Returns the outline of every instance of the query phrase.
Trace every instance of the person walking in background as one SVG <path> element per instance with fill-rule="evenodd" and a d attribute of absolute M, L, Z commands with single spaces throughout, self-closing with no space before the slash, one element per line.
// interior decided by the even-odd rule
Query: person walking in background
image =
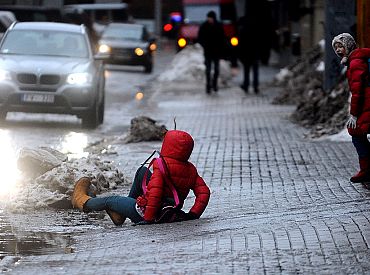
<path fill-rule="evenodd" d="M 240 86 L 247 94 L 250 86 L 250 70 L 252 67 L 253 77 L 253 85 L 254 91 L 257 95 L 259 92 L 259 61 L 267 65 L 270 56 L 270 52 L 274 31 L 273 33 L 271 13 L 268 5 L 265 0 L 260 0 L 256 1 L 246 1 L 246 14 L 239 19 L 238 26 L 238 35 L 239 39 L 238 50 L 238 57 L 243 66 L 243 81 Z"/>
<path fill-rule="evenodd" d="M 369 77 L 368 59 L 370 58 L 370 48 L 358 48 L 354 38 L 348 33 L 343 33 L 334 37 L 332 41 L 332 46 L 335 52 L 341 59 L 341 64 L 347 66 L 346 76 L 347 78 L 351 94 L 349 118 L 346 124 L 349 133 L 352 137 L 352 142 L 357 151 L 360 169 L 358 173 L 350 178 L 350 182 L 358 183 L 370 181 L 370 143 L 367 137 L 370 127 L 370 86 L 368 85 Z"/>
<path fill-rule="evenodd" d="M 161 210 L 164 205 L 171 205 L 176 207 L 180 216 L 178 221 L 187 220 L 198 219 L 205 210 L 209 200 L 210 194 L 210 190 L 204 181 L 199 175 L 196 168 L 192 163 L 188 161 L 193 149 L 194 141 L 190 134 L 186 132 L 178 130 L 170 130 L 165 135 L 162 145 L 160 156 L 161 162 L 153 162 L 153 175 L 148 168 L 143 166 L 138 169 L 135 176 L 132 187 L 128 196 L 117 196 L 95 197 L 89 193 L 89 187 L 91 183 L 89 177 L 84 177 L 78 180 L 75 185 L 71 200 L 73 206 L 84 212 L 99 211 L 105 210 L 112 220 L 115 225 L 122 225 L 127 217 L 135 224 L 143 224 L 156 223 Z M 184 202 L 188 195 L 191 189 L 195 195 L 195 201 L 189 212 L 186 213 L 181 210 Z M 148 184 L 144 193 L 143 180 Z M 166 180 L 170 178 L 171 186 Z M 162 170 L 166 170 L 165 175 Z"/>
<path fill-rule="evenodd" d="M 218 85 L 219 67 L 220 59 L 223 53 L 225 47 L 226 39 L 223 28 L 222 24 L 217 20 L 215 11 L 211 11 L 207 13 L 207 19 L 200 27 L 197 40 L 202 47 L 203 46 L 206 71 L 206 93 L 209 94 L 212 88 L 216 93 L 218 90 Z M 212 63 L 213 65 L 213 76 L 211 80 L 211 77 Z"/>

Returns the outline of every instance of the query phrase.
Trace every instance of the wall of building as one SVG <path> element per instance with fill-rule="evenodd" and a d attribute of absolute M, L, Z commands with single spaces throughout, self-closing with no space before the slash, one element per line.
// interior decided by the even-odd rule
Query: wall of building
<path fill-rule="evenodd" d="M 332 48 L 331 42 L 334 36 L 338 35 L 340 33 L 346 32 L 352 34 L 356 38 L 356 27 L 356 0 L 325 0 L 325 69 L 325 80 L 324 87 L 326 90 L 331 88 L 338 83 L 338 81 L 342 67 L 339 62 L 340 62 L 339 58 L 335 54 Z"/>
<path fill-rule="evenodd" d="M 306 0 L 306 6 L 309 10 L 309 13 L 303 15 L 300 21 L 300 31 L 302 48 L 302 52 L 305 52 L 311 49 L 321 40 L 324 39 L 324 29 L 325 9 L 324 0 L 311 0 L 308 4 Z"/>

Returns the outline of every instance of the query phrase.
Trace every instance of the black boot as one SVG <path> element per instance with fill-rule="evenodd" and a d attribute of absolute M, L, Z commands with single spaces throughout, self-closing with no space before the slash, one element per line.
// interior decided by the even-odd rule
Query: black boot
<path fill-rule="evenodd" d="M 213 89 L 216 93 L 218 90 L 217 79 L 215 80 L 214 78 L 213 83 Z"/>
<path fill-rule="evenodd" d="M 206 93 L 209 94 L 211 93 L 211 86 L 207 84 L 206 87 Z"/>
<path fill-rule="evenodd" d="M 246 93 L 248 93 L 248 87 L 243 84 L 239 86 L 241 87 L 240 88 Z"/>

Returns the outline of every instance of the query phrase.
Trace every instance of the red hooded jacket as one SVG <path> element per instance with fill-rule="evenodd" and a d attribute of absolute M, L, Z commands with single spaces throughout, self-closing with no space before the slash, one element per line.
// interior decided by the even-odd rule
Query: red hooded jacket
<path fill-rule="evenodd" d="M 198 217 L 203 213 L 208 203 L 210 195 L 210 190 L 202 178 L 198 174 L 197 170 L 193 164 L 188 161 L 193 149 L 194 142 L 191 136 L 187 132 L 176 130 L 170 130 L 165 135 L 161 150 L 161 154 L 166 164 L 174 185 L 179 197 L 181 207 L 191 189 L 195 195 L 195 200 L 194 204 L 190 210 L 191 213 Z M 163 198 L 169 197 L 173 199 L 173 194 L 171 190 L 164 181 L 162 175 L 156 162 L 153 163 L 153 173 L 148 184 L 146 196 L 147 202 L 144 213 L 144 219 L 147 221 L 153 221 L 156 217 L 159 210 L 162 204 Z"/>
<path fill-rule="evenodd" d="M 357 127 L 354 129 L 348 128 L 349 135 L 365 135 L 369 133 L 370 123 L 370 88 L 368 85 L 369 77 L 368 58 L 370 58 L 370 48 L 356 48 L 349 56 L 349 64 L 346 75 L 352 96 L 350 106 L 350 112 L 353 116 L 357 117 Z"/>

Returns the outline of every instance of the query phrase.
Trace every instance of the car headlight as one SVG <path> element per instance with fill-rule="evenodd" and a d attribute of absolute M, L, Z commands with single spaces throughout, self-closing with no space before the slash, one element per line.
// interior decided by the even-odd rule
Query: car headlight
<path fill-rule="evenodd" d="M 5 70 L 0 70 L 0 81 L 9 80 L 11 80 L 10 72 Z"/>
<path fill-rule="evenodd" d="M 91 82 L 92 78 L 90 74 L 86 73 L 75 73 L 68 75 L 67 79 L 67 83 L 69 84 L 76 85 L 81 85 L 86 84 Z"/>
<path fill-rule="evenodd" d="M 138 56 L 142 56 L 144 54 L 144 50 L 140 48 L 136 48 L 135 50 L 135 54 Z"/>
<path fill-rule="evenodd" d="M 149 47 L 149 48 L 151 51 L 155 51 L 157 49 L 157 45 L 155 43 L 151 43 Z"/>
<path fill-rule="evenodd" d="M 99 53 L 110 53 L 111 51 L 111 47 L 105 44 L 101 44 L 100 46 L 99 44 L 99 50 L 98 48 Z"/>
<path fill-rule="evenodd" d="M 185 38 L 179 38 L 177 44 L 178 42 L 178 46 L 181 48 L 184 48 L 187 44 L 187 42 Z"/>
<path fill-rule="evenodd" d="M 235 47 L 236 46 L 238 46 L 239 42 L 238 38 L 236 37 L 232 37 L 230 40 L 230 44 Z"/>

